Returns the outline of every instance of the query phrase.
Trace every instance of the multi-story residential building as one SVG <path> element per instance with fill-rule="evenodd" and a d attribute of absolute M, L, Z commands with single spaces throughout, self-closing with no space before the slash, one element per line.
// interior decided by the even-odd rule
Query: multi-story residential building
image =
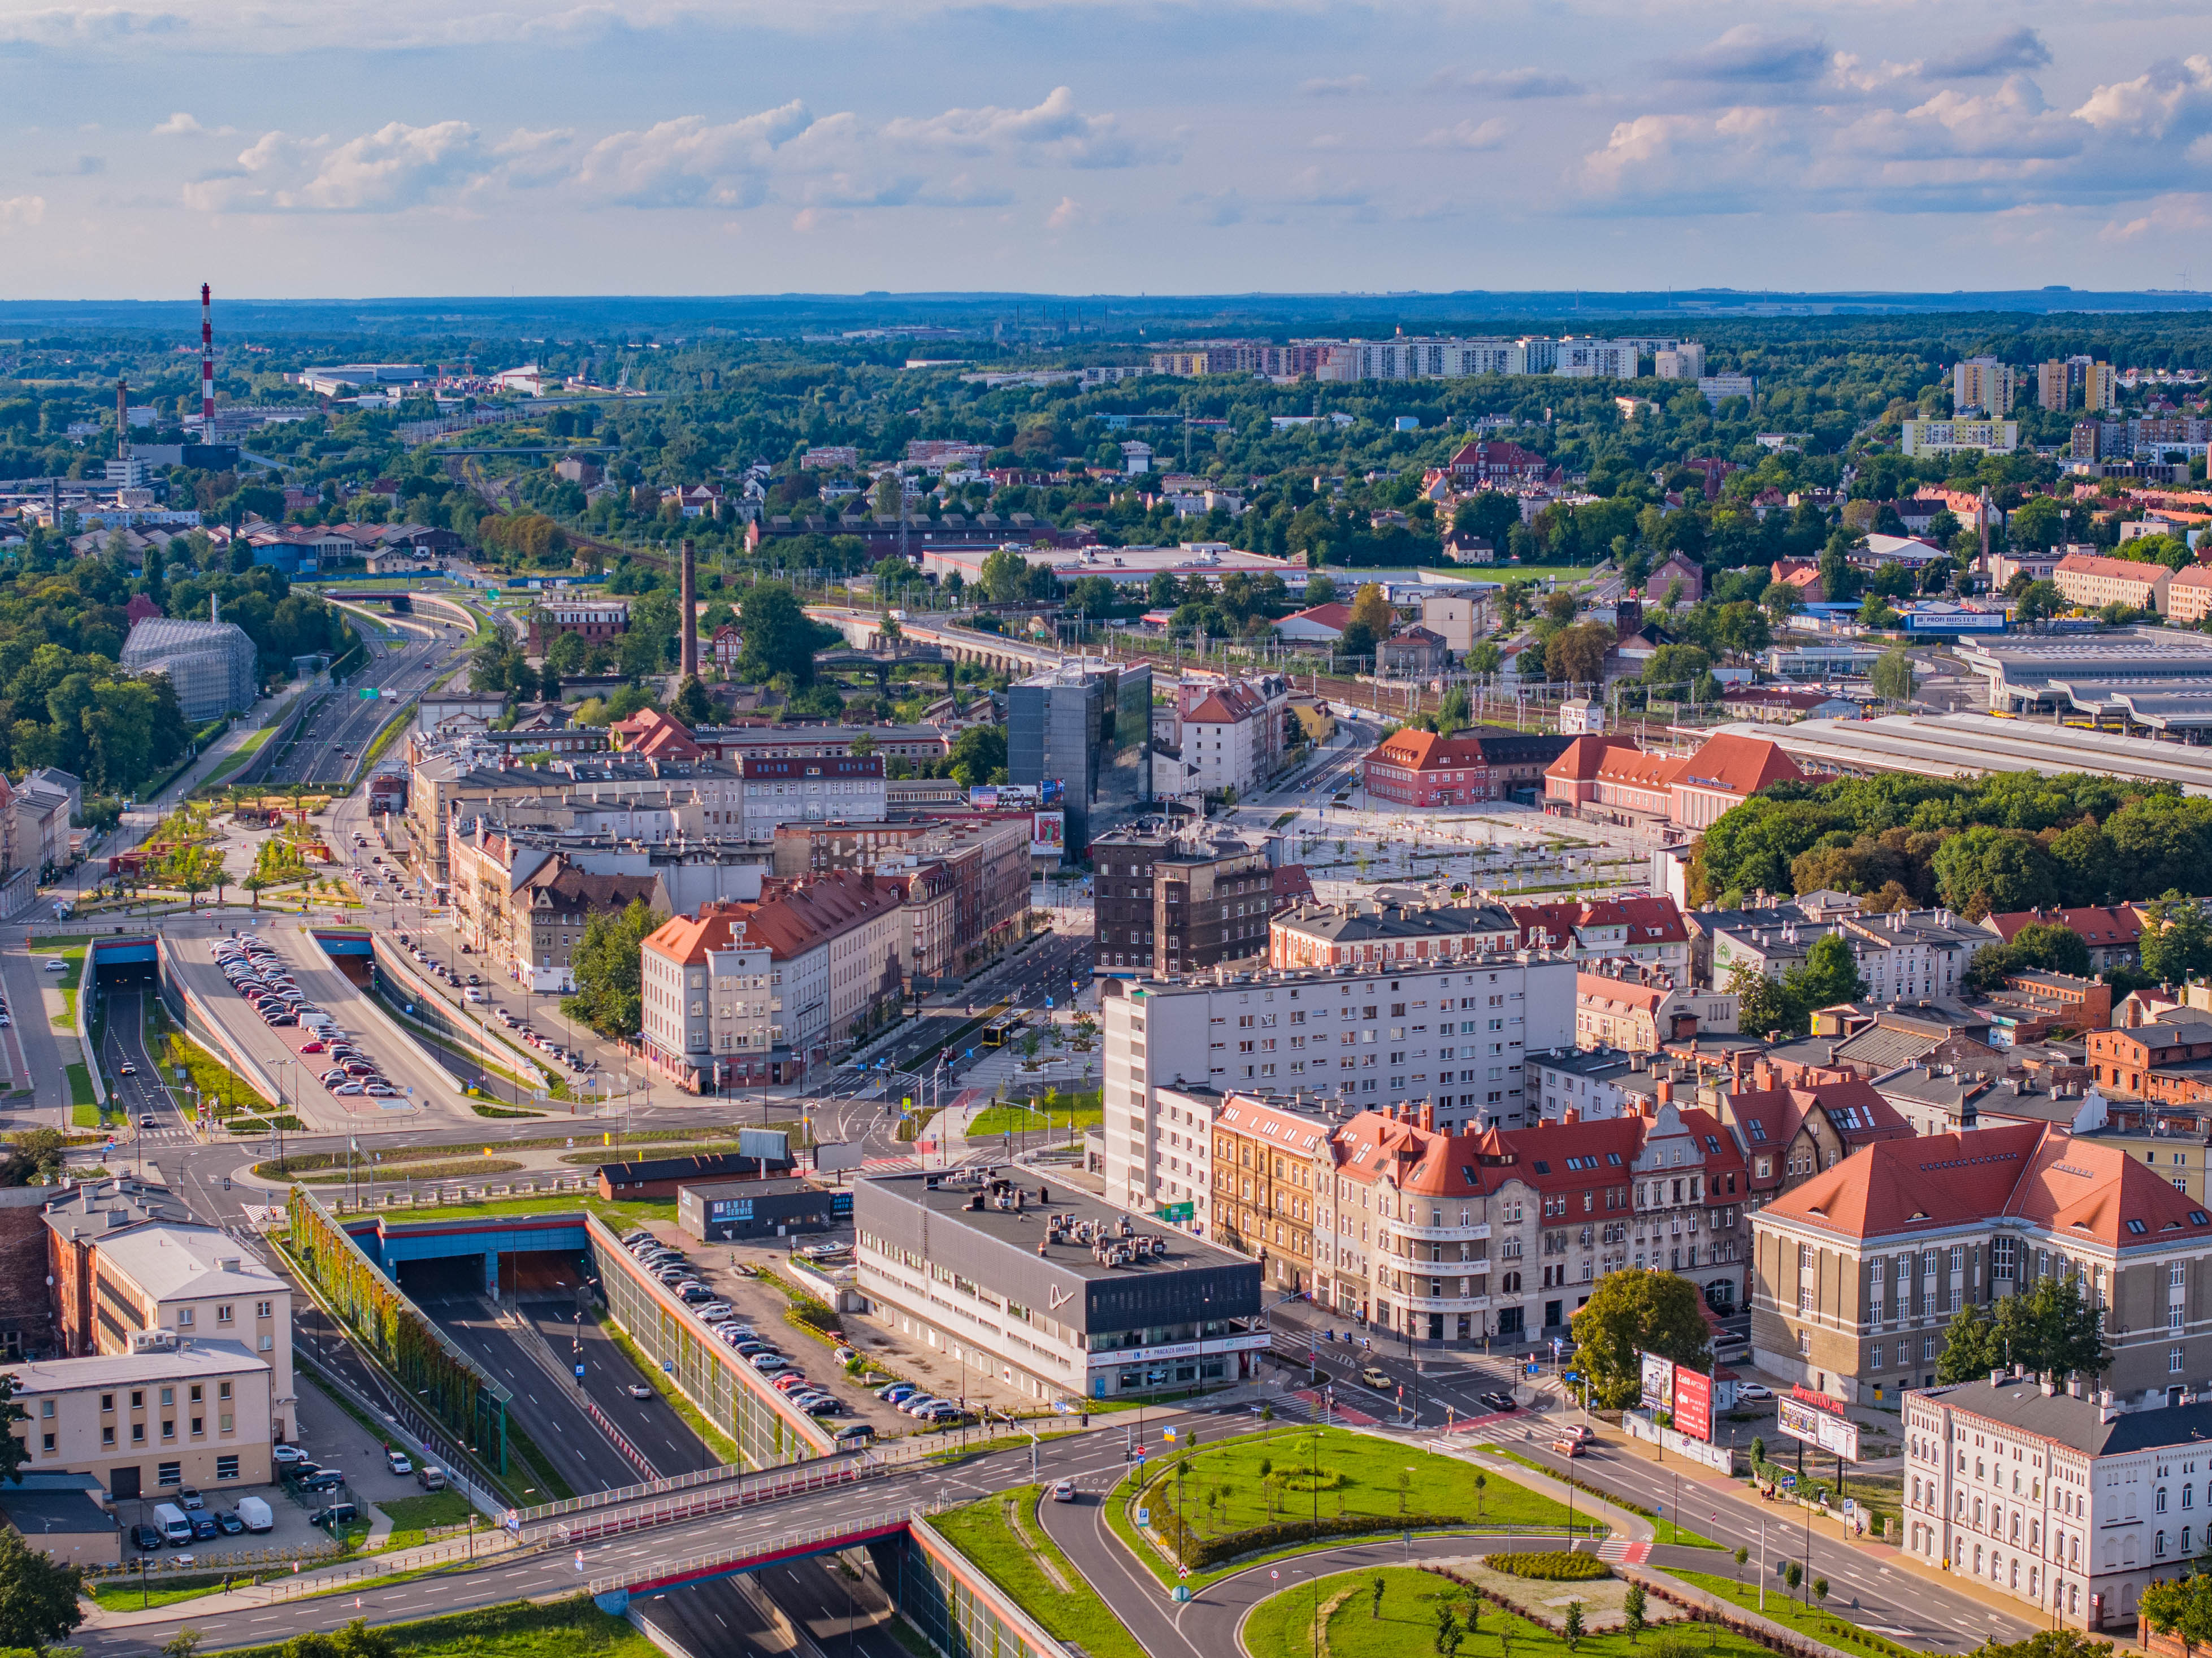
<path fill-rule="evenodd" d="M 1739 920 L 1709 927 L 1711 982 L 1724 987 L 1737 970 L 1746 969 L 1778 981 L 1791 967 L 1802 963 L 1813 945 L 1831 932 L 1838 932 L 1849 942 L 1869 1002 L 1886 1003 L 1948 997 L 1958 993 L 1975 951 L 1987 944 L 1989 935 L 1943 909 L 1869 915 L 1838 914 L 1826 920 L 1786 919 L 1778 909 L 1771 921 L 1759 912 L 1744 912 Z"/>
<path fill-rule="evenodd" d="M 1420 603 L 1420 626 L 1437 635 L 1455 658 L 1472 651 L 1479 640 L 1487 636 L 1491 623 L 1491 609 L 1486 595 L 1479 590 L 1423 595 Z"/>
<path fill-rule="evenodd" d="M 1268 964 L 1278 969 L 1351 967 L 1379 971 L 1387 965 L 1431 964 L 1458 957 L 1496 955 L 1525 942 L 1557 949 L 1553 941 L 1524 939 L 1512 915 L 1501 906 L 1409 902 L 1376 899 L 1330 905 L 1304 903 L 1278 912 L 1269 927 Z"/>
<path fill-rule="evenodd" d="M 1953 399 L 1954 414 L 1975 413 L 2001 418 L 2010 411 L 2014 398 L 2014 369 L 1994 357 L 1983 356 L 1962 360 L 1953 369 Z"/>
<path fill-rule="evenodd" d="M 1655 353 L 1655 377 L 1664 380 L 1698 380 L 1705 374 L 1705 349 L 1701 343 L 1684 341 Z"/>
<path fill-rule="evenodd" d="M 1986 418 L 1907 419 L 1900 422 L 1900 452 L 1910 456 L 1938 455 L 1964 451 L 1998 453 L 2012 453 L 2019 446 L 2018 422 Z"/>
<path fill-rule="evenodd" d="M 2195 1511 L 2212 1465 L 2202 1448 L 2212 1431 L 2212 1406 L 2193 1402 L 2160 1409 L 2127 1410 L 2092 1380 L 2057 1381 L 2024 1373 L 2016 1366 L 1976 1381 L 1910 1394 L 1904 1402 L 1905 1547 L 1930 1567 L 1948 1570 L 2038 1609 L 2033 1616 L 2088 1631 L 2122 1629 L 2136 1619 L 2142 1593 L 2152 1582 L 2188 1573 L 2204 1533 Z"/>
<path fill-rule="evenodd" d="M 1335 1168 L 1330 1142 L 1337 1123 L 1328 1115 L 1294 1109 L 1290 1102 L 1231 1091 L 1222 1099 L 1212 1117 L 1210 1174 L 1213 1241 L 1259 1259 L 1266 1283 L 1274 1293 L 1302 1291 L 1312 1286 L 1316 1213 Z"/>
<path fill-rule="evenodd" d="M 2143 914 L 2131 905 L 2110 905 L 1994 914 L 1985 916 L 1979 926 L 2004 943 L 2010 944 L 2022 928 L 2031 925 L 2062 927 L 2080 935 L 2087 949 L 2092 972 L 2101 973 L 2114 966 L 2133 966 L 2139 959 Z"/>
<path fill-rule="evenodd" d="M 1572 952 L 1580 962 L 1622 961 L 1667 975 L 1683 985 L 1692 982 L 1689 934 L 1680 908 L 1670 897 L 1632 896 L 1625 898 L 1509 906 L 1522 944 Z"/>
<path fill-rule="evenodd" d="M 1665 974 L 1630 969 L 1619 976 L 1589 969 L 1577 974 L 1575 1022 L 1577 1046 L 1617 1048 L 1637 1053 L 1656 1053 L 1665 1043 L 1684 1041 L 1698 1034 L 1734 1035 L 1737 1028 L 1739 997 L 1726 991 L 1697 990 L 1676 983 Z"/>
<path fill-rule="evenodd" d="M 2104 1309 L 2112 1357 L 2103 1384 L 2122 1398 L 2148 1402 L 2212 1386 L 2212 1214 L 2145 1163 L 2045 1123 L 1984 1126 L 1970 1133 L 1895 1139 L 1871 1145 L 1763 1207 L 1753 1217 L 1757 1263 L 1752 1339 L 1759 1367 L 1850 1401 L 1932 1385 L 1947 1323 L 1964 1305 L 1986 1305 L 2054 1274 L 2075 1278 L 2090 1305 Z"/>
<path fill-rule="evenodd" d="M 1573 1047 L 1573 963 L 1540 952 L 1518 951 L 1383 972 L 1261 972 L 1215 983 L 1129 984 L 1109 979 L 1101 993 L 1105 1045 L 1103 1127 L 1107 1193 L 1115 1201 L 1138 1210 L 1204 1199 L 1206 1193 L 1180 1170 L 1168 1168 L 1155 1090 L 1182 1088 L 1277 1093 L 1303 1089 L 1339 1108 L 1429 1102 L 1439 1123 L 1455 1128 L 1482 1120 L 1524 1121 L 1523 1058 L 1529 1050 Z"/>
<path fill-rule="evenodd" d="M 1455 453 L 1446 465 L 1455 487 L 1462 489 L 1510 489 L 1522 483 L 1542 483 L 1553 469 L 1551 462 L 1543 456 L 1508 440 L 1473 441 Z"/>
<path fill-rule="evenodd" d="M 2208 614 L 2212 614 L 2212 567 L 2194 563 L 2176 574 L 2167 588 L 2168 618 L 2176 624 L 2194 625 L 2202 622 Z"/>
<path fill-rule="evenodd" d="M 1094 842 L 1094 972 L 1101 975 L 1170 976 L 1224 967 L 1264 964 L 1269 953 L 1271 917 L 1313 896 L 1310 881 L 1301 865 L 1271 866 L 1267 852 L 1229 835 L 1193 839 L 1141 828 L 1110 833 Z"/>
<path fill-rule="evenodd" d="M 1316 1210 L 1314 1284 L 1316 1301 L 1416 1341 L 1520 1343 L 1562 1333 L 1601 1276 L 1622 1269 L 1671 1271 L 1692 1280 L 1717 1310 L 1732 1310 L 1745 1293 L 1748 1251 L 1743 1229 L 1743 1161 L 1737 1148 L 1710 1112 L 1678 1103 L 1664 1082 L 1642 1113 L 1590 1124 L 1574 1116 L 1520 1130 L 1438 1131 L 1425 1108 L 1364 1112 L 1340 1126 L 1331 1141 L 1335 1163 Z"/>
<path fill-rule="evenodd" d="M 2135 610 L 2166 614 L 2169 609 L 2169 590 L 2174 574 L 2160 565 L 2075 552 L 2058 562 L 2051 578 L 2070 604 L 2094 610 L 2115 603 Z"/>
<path fill-rule="evenodd" d="M 1583 1122 L 1616 1119 L 1632 1108 L 1638 1096 L 1624 1084 L 1644 1076 L 1650 1057 L 1608 1048 L 1543 1051 L 1529 1054 L 1527 1063 L 1530 1077 L 1529 1117 L 1558 1121 L 1571 1108 Z"/>
<path fill-rule="evenodd" d="M 1285 676 L 1270 674 L 1251 678 L 1186 675 L 1177 686 L 1177 710 L 1182 770 L 1171 789 L 1163 785 L 1164 793 L 1243 795 L 1279 770 L 1284 762 L 1291 686 Z"/>
<path fill-rule="evenodd" d="M 222 1486 L 256 1487 L 272 1482 L 272 1436 L 282 1417 L 273 1409 L 272 1366 L 237 1340 L 172 1337 L 167 1332 L 140 1332 L 118 1353 L 21 1363 L 9 1367 L 21 1419 L 11 1430 L 25 1447 L 24 1473 L 75 1473 L 91 1474 L 114 1501 L 163 1499 L 186 1485 L 216 1497 Z"/>
<path fill-rule="evenodd" d="M 641 954 L 641 1033 L 648 1062 L 695 1092 L 785 1081 L 806 1069 L 787 1037 L 781 967 L 767 941 L 750 938 L 749 913 L 743 903 L 713 903 L 703 907 L 696 918 L 674 917 L 645 940 Z"/>
<path fill-rule="evenodd" d="M 633 902 L 653 902 L 660 883 L 652 870 L 597 872 L 535 836 L 514 835 L 480 817 L 465 825 L 457 819 L 449 830 L 451 885 L 457 928 L 472 951 L 489 959 L 492 970 L 539 993 L 574 991 L 573 952 L 592 916 L 618 913 Z M 645 865 L 642 856 L 614 854 L 608 861 Z"/>
<path fill-rule="evenodd" d="M 2212 1018 L 2178 1010 L 2160 1020 L 2120 1029 L 2090 1029 L 2084 1037 L 2085 1055 L 2093 1082 L 2109 1096 L 2119 1096 L 2161 1104 L 2193 1105 L 2212 1096 Z"/>
<path fill-rule="evenodd" d="M 1851 1072 L 1838 1068 L 1796 1066 L 1780 1075 L 1768 1060 L 1741 1049 L 1731 1056 L 1730 1075 L 1711 1092 L 1714 1108 L 1747 1154 L 1751 1206 L 1755 1210 L 1871 1145 L 1911 1137 L 1914 1128 L 1877 1087 Z"/>
<path fill-rule="evenodd" d="M 135 1338 L 156 1331 L 168 1339 L 236 1343 L 270 1369 L 270 1430 L 279 1442 L 296 1437 L 296 1402 L 292 1369 L 291 1291 L 289 1284 L 221 1229 L 174 1218 L 177 1207 L 162 1190 L 109 1179 L 86 1182 L 50 1204 L 45 1212 L 48 1258 L 62 1352 L 71 1357 L 129 1354 Z"/>
<path fill-rule="evenodd" d="M 1364 785 L 1370 797 L 1376 801 L 1416 809 L 1456 806 L 1497 799 L 1533 800 L 1542 789 L 1544 773 L 1573 739 L 1557 735 L 1478 726 L 1445 736 L 1407 727 L 1377 746 L 1363 762 Z"/>
<path fill-rule="evenodd" d="M 1032 843 L 1030 814 L 1018 812 L 944 821 L 930 819 L 853 824 L 805 823 L 780 827 L 775 835 L 775 873 L 787 878 L 834 870 L 869 871 L 905 889 L 911 929 L 902 962 L 916 991 L 967 976 L 1028 936 Z"/>
<path fill-rule="evenodd" d="M 592 599 L 556 596 L 532 608 L 527 617 L 529 653 L 541 655 L 554 637 L 572 633 L 591 642 L 611 640 L 628 632 L 630 610 L 626 600 L 617 598 Z"/>
<path fill-rule="evenodd" d="M 904 999 L 902 954 L 910 938 L 903 891 L 872 873 L 837 873 L 765 884 L 760 901 L 708 903 L 695 919 L 676 918 L 646 939 L 641 956 L 642 1035 L 647 1061 L 682 1086 L 703 1092 L 731 1081 L 792 1081 L 899 1011 Z M 735 957 L 726 971 L 713 958 L 718 950 Z"/>
<path fill-rule="evenodd" d="M 785 823 L 834 820 L 871 823 L 881 821 L 885 811 L 885 762 L 880 756 L 781 758 L 748 757 L 742 761 L 744 833 L 751 839 L 772 840 L 776 828 Z"/>

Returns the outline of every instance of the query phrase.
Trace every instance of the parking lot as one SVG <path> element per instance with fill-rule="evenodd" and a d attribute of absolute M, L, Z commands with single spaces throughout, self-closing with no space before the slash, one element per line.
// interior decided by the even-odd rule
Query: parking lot
<path fill-rule="evenodd" d="M 758 1273 L 769 1270 L 792 1282 L 784 1249 L 741 1244 L 697 1244 L 671 1223 L 641 1228 L 686 1257 L 693 1275 L 731 1309 L 735 1322 L 751 1327 L 763 1341 L 781 1351 L 797 1369 L 845 1406 L 845 1412 L 822 1418 L 837 1428 L 859 1422 L 883 1437 L 915 1430 L 922 1425 L 878 1398 L 836 1363 L 831 1349 L 785 1319 L 792 1303 L 782 1291 Z M 862 1352 L 873 1355 L 873 1345 L 864 1340 L 855 1344 Z M 900 1365 L 895 1374 L 908 1377 L 912 1373 Z"/>
<path fill-rule="evenodd" d="M 244 1532 L 197 1540 L 189 1547 L 162 1547 L 149 1557 L 164 1570 L 246 1570 L 329 1546 L 330 1535 L 311 1523 L 311 1515 L 335 1503 L 352 1502 L 372 1547 L 394 1529 L 392 1518 L 374 1505 L 380 1502 L 397 1503 L 427 1494 L 413 1475 L 392 1473 L 386 1462 L 385 1445 L 309 1381 L 301 1380 L 296 1410 L 300 1436 L 295 1447 L 319 1468 L 335 1469 L 343 1476 L 343 1489 L 328 1492 L 298 1492 L 283 1480 L 268 1485 L 204 1487 L 200 1494 L 209 1514 L 234 1510 L 240 1498 L 256 1497 L 267 1504 L 274 1527 L 267 1533 Z M 129 1545 L 131 1527 L 153 1523 L 155 1504 L 177 1500 L 173 1494 L 156 1492 L 144 1498 L 118 1503 L 118 1517 L 125 1532 L 125 1562 L 137 1559 L 141 1552 Z M 462 1510 L 457 1499 L 447 1503 L 457 1517 Z"/>

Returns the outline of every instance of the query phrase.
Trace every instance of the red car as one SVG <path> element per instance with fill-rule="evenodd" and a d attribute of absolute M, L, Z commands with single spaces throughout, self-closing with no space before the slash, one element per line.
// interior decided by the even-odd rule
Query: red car
<path fill-rule="evenodd" d="M 319 1054 L 325 1051 L 325 1044 L 319 1040 L 312 1040 L 301 1045 L 299 1051 L 302 1054 Z"/>

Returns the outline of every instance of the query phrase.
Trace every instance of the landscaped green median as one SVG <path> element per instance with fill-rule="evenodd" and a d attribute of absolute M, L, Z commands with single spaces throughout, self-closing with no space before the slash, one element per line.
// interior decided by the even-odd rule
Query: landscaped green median
<path fill-rule="evenodd" d="M 1408 1530 L 1549 1531 L 1562 1535 L 1571 1519 L 1566 1506 L 1462 1460 L 1341 1428 L 1297 1427 L 1261 1436 L 1237 1437 L 1200 1446 L 1149 1467 L 1139 1491 L 1132 1475 L 1106 1497 L 1107 1522 L 1163 1584 L 1177 1581 L 1177 1566 L 1187 1564 L 1193 1588 L 1251 1563 L 1358 1536 Z M 1585 1513 L 1571 1517 L 1581 1534 L 1604 1534 Z M 1140 1530 L 1137 1511 L 1149 1515 Z"/>
<path fill-rule="evenodd" d="M 1036 1509 L 1042 1487 L 1030 1485 L 994 1495 L 932 1518 L 929 1524 L 1050 1633 L 1096 1658 L 1146 1658 L 1144 1649 L 1114 1615 L 1036 1521 Z"/>

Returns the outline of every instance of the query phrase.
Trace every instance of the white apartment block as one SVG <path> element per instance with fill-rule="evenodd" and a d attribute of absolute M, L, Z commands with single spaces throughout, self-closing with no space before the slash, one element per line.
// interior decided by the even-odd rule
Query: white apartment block
<path fill-rule="evenodd" d="M 1429 1104 L 1436 1128 L 1447 1133 L 1492 1120 L 1520 1120 L 1525 1096 L 1524 1055 L 1529 1051 L 1575 1046 L 1575 963 L 1567 957 L 1518 950 L 1455 960 L 1445 967 L 1390 973 L 1290 970 L 1181 984 L 1105 982 L 1102 989 L 1105 1050 L 1103 1097 L 1108 1200 L 1142 1212 L 1188 1201 L 1195 1224 L 1206 1221 L 1206 1128 L 1188 1102 L 1170 1102 L 1194 1121 L 1164 1120 L 1161 1090 L 1306 1094 L 1349 1110 Z"/>
<path fill-rule="evenodd" d="M 1245 794 L 1280 769 L 1283 756 L 1283 732 L 1291 689 L 1288 678 L 1279 674 L 1233 679 L 1216 676 L 1186 674 L 1178 689 L 1178 719 L 1184 774 L 1176 792 L 1218 795 L 1230 791 Z"/>

